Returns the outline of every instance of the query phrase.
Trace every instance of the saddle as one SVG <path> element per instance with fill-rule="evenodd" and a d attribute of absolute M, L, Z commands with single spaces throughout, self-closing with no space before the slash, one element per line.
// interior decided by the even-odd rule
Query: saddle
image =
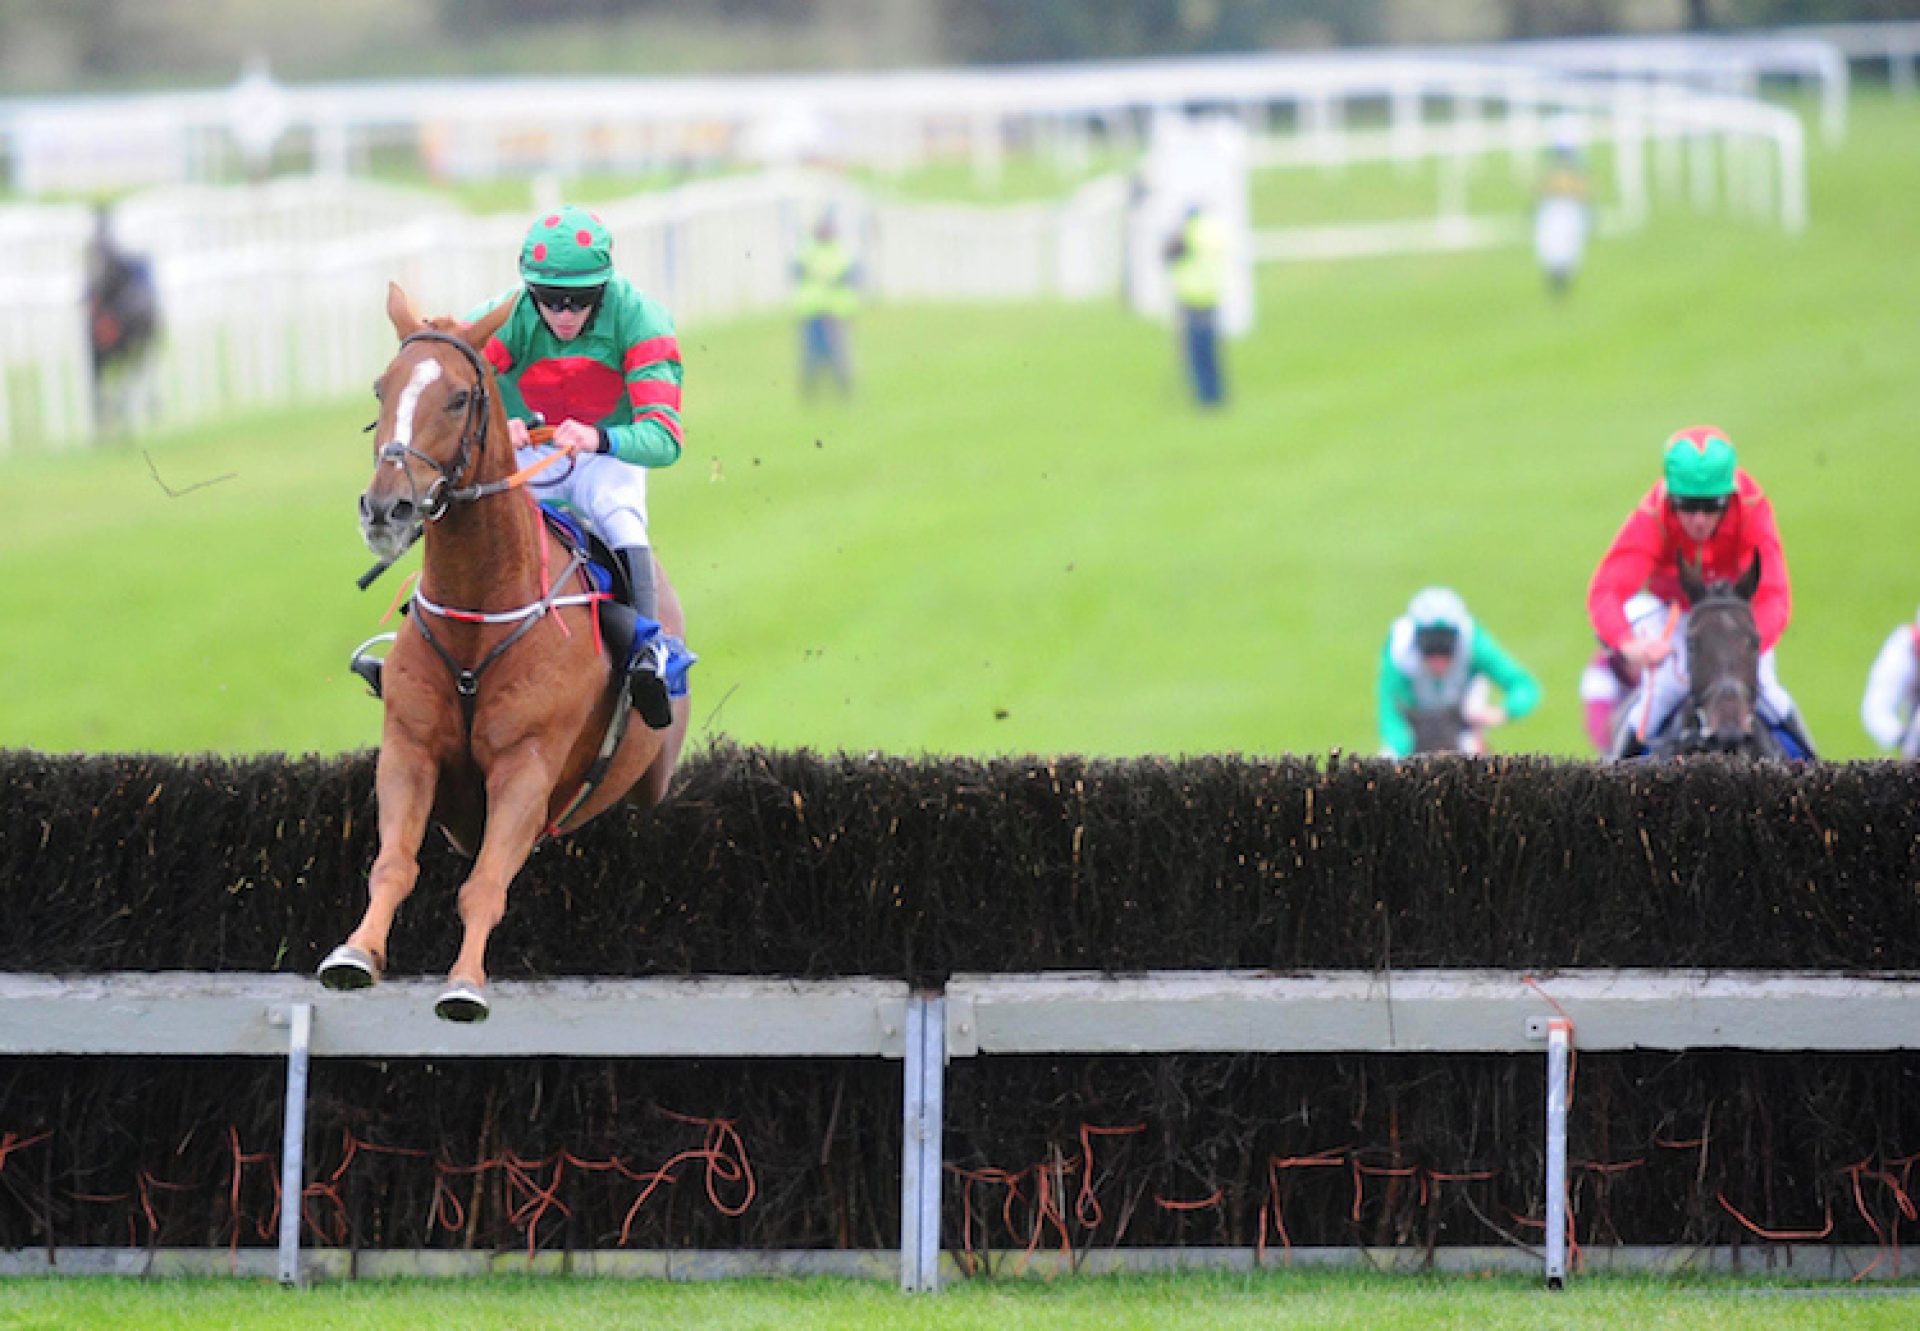
<path fill-rule="evenodd" d="M 626 602 L 631 600 L 631 587 L 622 563 L 600 537 L 590 531 L 569 513 L 541 502 L 539 510 L 548 528 L 569 551 L 584 554 L 587 560 L 585 571 L 596 591 L 610 595 L 615 601 Z"/>

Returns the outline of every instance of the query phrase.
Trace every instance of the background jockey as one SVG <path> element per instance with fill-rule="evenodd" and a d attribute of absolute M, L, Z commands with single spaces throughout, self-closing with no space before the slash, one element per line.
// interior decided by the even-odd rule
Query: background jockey
<path fill-rule="evenodd" d="M 1393 621 L 1381 656 L 1377 679 L 1378 724 L 1384 751 L 1399 758 L 1414 752 L 1415 738 L 1405 711 L 1461 707 L 1463 722 L 1472 730 L 1492 728 L 1524 717 L 1536 707 L 1542 694 L 1536 679 L 1506 653 L 1492 635 L 1474 621 L 1460 595 L 1445 587 L 1429 587 L 1415 594 L 1404 614 Z M 1483 702 L 1475 684 L 1487 680 L 1501 689 L 1503 704 Z"/>
<path fill-rule="evenodd" d="M 1861 708 L 1862 725 L 1877 744 L 1906 758 L 1920 757 L 1920 612 L 1914 622 L 1899 626 L 1888 636 L 1871 669 Z"/>
<path fill-rule="evenodd" d="M 1612 752 L 1623 702 L 1637 689 L 1644 671 L 1619 651 L 1601 647 L 1589 661 L 1581 676 L 1580 691 L 1585 727 L 1596 752 L 1605 755 Z M 1640 592 L 1627 601 L 1625 611 L 1634 639 L 1656 637 L 1665 633 L 1670 616 L 1675 613 L 1668 604 L 1650 593 Z"/>
<path fill-rule="evenodd" d="M 1704 581 L 1736 581 L 1758 555 L 1762 574 L 1750 606 L 1760 638 L 1758 714 L 1810 754 L 1813 750 L 1790 697 L 1777 679 L 1773 651 L 1790 618 L 1791 598 L 1787 565 L 1770 501 L 1750 475 L 1738 467 L 1734 446 L 1718 427 L 1696 426 L 1672 435 L 1664 448 L 1663 477 L 1643 498 L 1619 530 L 1592 577 L 1586 602 L 1590 619 L 1603 644 L 1650 674 L 1646 686 L 1652 690 L 1644 739 L 1660 732 L 1689 694 L 1684 668 L 1685 614 L 1680 616 L 1671 633 L 1636 639 L 1625 611 L 1628 600 L 1643 588 L 1675 605 L 1689 605 L 1678 579 L 1682 560 L 1697 566 Z"/>
<path fill-rule="evenodd" d="M 637 623 L 626 669 L 634 705 L 651 728 L 664 729 L 672 722 L 667 678 L 671 650 L 661 631 L 647 516 L 645 468 L 670 466 L 682 453 L 680 354 L 672 321 L 666 310 L 614 270 L 611 258 L 612 237 L 597 216 L 571 204 L 535 219 L 524 240 L 518 269 L 525 285 L 487 303 L 471 319 L 509 299 L 516 307 L 484 351 L 498 376 L 519 465 L 526 466 L 559 448 L 575 453 L 572 462 L 551 468 L 532 483 L 541 500 L 578 512 L 617 555 L 626 573 Z M 528 423 L 537 416 L 556 429 L 551 445 L 529 446 Z"/>

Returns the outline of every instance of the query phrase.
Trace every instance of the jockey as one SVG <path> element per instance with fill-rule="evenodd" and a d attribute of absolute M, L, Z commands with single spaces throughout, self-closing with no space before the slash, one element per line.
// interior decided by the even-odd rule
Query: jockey
<path fill-rule="evenodd" d="M 1623 702 L 1634 693 L 1642 677 L 1642 670 L 1619 651 L 1602 647 L 1591 657 L 1580 679 L 1580 693 L 1586 730 L 1598 754 L 1611 753 Z M 1629 599 L 1624 609 L 1634 640 L 1661 636 L 1675 611 L 1664 601 L 1650 593 L 1641 591 Z"/>
<path fill-rule="evenodd" d="M 543 501 L 577 511 L 614 552 L 626 573 L 636 623 L 626 668 L 633 704 L 649 726 L 660 730 L 672 723 L 668 685 L 669 648 L 660 627 L 646 504 L 646 469 L 671 465 L 682 455 L 681 360 L 673 323 L 667 311 L 613 269 L 610 232 L 593 213 L 570 204 L 535 219 L 524 240 L 518 268 L 524 284 L 471 314 L 470 320 L 510 299 L 516 303 L 510 316 L 484 350 L 499 379 L 518 465 L 527 466 L 558 449 L 575 454 L 570 462 L 544 472 L 534 485 Z M 530 446 L 529 422 L 538 418 L 555 427 L 551 445 Z"/>
<path fill-rule="evenodd" d="M 1861 708 L 1862 723 L 1876 744 L 1907 758 L 1920 757 L 1920 647 L 1920 612 L 1914 622 L 1899 626 L 1889 635 L 1872 666 Z"/>
<path fill-rule="evenodd" d="M 1634 666 L 1650 672 L 1644 686 L 1652 691 L 1645 735 L 1624 737 L 1614 756 L 1626 756 L 1625 747 L 1662 731 L 1689 694 L 1683 661 L 1674 652 L 1685 643 L 1684 612 L 1670 631 L 1644 638 L 1633 636 L 1625 607 L 1630 598 L 1643 588 L 1684 610 L 1689 606 L 1678 577 L 1682 560 L 1695 567 L 1705 581 L 1737 581 L 1757 555 L 1761 562 L 1760 582 L 1750 603 L 1760 644 L 1758 714 L 1810 754 L 1814 751 L 1792 700 L 1777 678 L 1773 650 L 1790 619 L 1791 597 L 1787 567 L 1770 500 L 1748 473 L 1738 467 L 1734 446 L 1717 426 L 1696 426 L 1670 436 L 1664 450 L 1663 479 L 1648 492 L 1625 521 L 1592 576 L 1587 599 L 1588 615 L 1602 643 Z"/>
<path fill-rule="evenodd" d="M 1394 620 L 1380 658 L 1377 680 L 1378 723 L 1384 751 L 1391 756 L 1403 757 L 1413 753 L 1416 741 L 1405 711 L 1459 706 L 1463 723 L 1475 730 L 1495 727 L 1528 715 L 1537 705 L 1542 694 L 1536 679 L 1507 654 L 1489 632 L 1475 622 L 1460 595 L 1445 587 L 1428 587 L 1414 595 L 1405 613 Z M 1483 702 L 1474 686 L 1482 680 L 1489 680 L 1503 692 L 1504 705 Z"/>

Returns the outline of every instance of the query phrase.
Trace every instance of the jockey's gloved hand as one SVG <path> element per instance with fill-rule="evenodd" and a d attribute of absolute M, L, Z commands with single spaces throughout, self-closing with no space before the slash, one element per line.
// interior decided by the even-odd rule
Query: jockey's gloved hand
<path fill-rule="evenodd" d="M 1505 725 L 1509 718 L 1505 708 L 1496 704 L 1486 703 L 1477 705 L 1469 705 L 1463 708 L 1462 719 L 1470 726 L 1476 729 L 1490 729 Z"/>
<path fill-rule="evenodd" d="M 1622 658 L 1643 669 L 1656 668 L 1671 652 L 1671 642 L 1664 636 L 1634 637 L 1618 649 Z"/>

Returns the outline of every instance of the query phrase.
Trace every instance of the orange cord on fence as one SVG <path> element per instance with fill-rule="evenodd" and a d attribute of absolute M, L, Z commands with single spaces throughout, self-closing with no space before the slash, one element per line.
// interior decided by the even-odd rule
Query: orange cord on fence
<path fill-rule="evenodd" d="M 1075 1217 L 1087 1229 L 1097 1228 L 1103 1221 L 1104 1213 L 1093 1191 L 1093 1138 L 1097 1136 L 1127 1136 L 1144 1132 L 1148 1126 L 1144 1123 L 1112 1127 L 1083 1124 L 1079 1131 L 1084 1166 L 1075 1203 Z"/>
<path fill-rule="evenodd" d="M 1298 1168 L 1337 1167 L 1346 1165 L 1349 1147 L 1332 1147 L 1306 1156 L 1270 1157 L 1267 1170 L 1268 1200 L 1263 1202 L 1259 1214 L 1259 1227 L 1256 1242 L 1256 1264 L 1264 1260 L 1269 1216 L 1290 1262 L 1292 1244 L 1282 1213 L 1279 1180 L 1280 1172 Z"/>
<path fill-rule="evenodd" d="M 1770 1230 L 1755 1223 L 1731 1204 L 1726 1198 L 1723 1190 L 1716 1190 L 1716 1197 L 1720 1205 L 1746 1228 L 1758 1236 L 1773 1241 L 1795 1241 L 1824 1239 L 1832 1233 L 1834 1223 L 1830 1200 L 1825 1207 L 1825 1225 L 1818 1231 Z"/>
<path fill-rule="evenodd" d="M 1856 1206 L 1875 1237 L 1877 1250 L 1874 1260 L 1851 1278 L 1856 1284 L 1881 1265 L 1891 1253 L 1893 1275 L 1900 1274 L 1899 1225 L 1902 1217 L 1910 1221 L 1920 1217 L 1902 1181 L 1895 1178 L 1890 1169 L 1873 1170 L 1871 1157 L 1846 1168 Z M 1884 1231 L 1867 1206 L 1860 1186 L 1862 1177 L 1875 1179 L 1885 1184 L 1895 1196 L 1896 1213 Z M 1911 1167 L 1912 1161 L 1911 1157 L 1900 1162 L 1903 1176 Z"/>
<path fill-rule="evenodd" d="M 261 1162 L 272 1168 L 275 1159 L 269 1152 L 246 1153 L 241 1150 L 237 1126 L 229 1124 L 229 1140 L 233 1160 L 229 1199 L 232 1224 L 229 1251 L 229 1275 L 237 1275 L 238 1262 L 237 1258 L 243 1214 L 241 1207 L 241 1189 L 244 1166 Z M 264 1239 L 272 1236 L 280 1205 L 280 1181 L 275 1170 L 272 1182 L 274 1201 L 267 1221 L 253 1221 L 257 1236 Z"/>
<path fill-rule="evenodd" d="M 52 1135 L 51 1131 L 44 1131 L 32 1137 L 22 1138 L 15 1132 L 9 1131 L 0 1136 L 0 1171 L 4 1171 L 9 1156 L 15 1152 L 44 1142 L 50 1139 Z"/>

